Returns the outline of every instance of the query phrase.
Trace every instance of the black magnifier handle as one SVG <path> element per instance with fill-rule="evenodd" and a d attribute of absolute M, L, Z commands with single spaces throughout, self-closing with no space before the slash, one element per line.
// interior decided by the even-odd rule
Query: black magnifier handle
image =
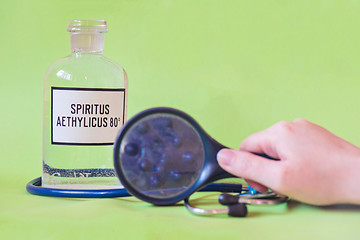
<path fill-rule="evenodd" d="M 238 178 L 238 176 L 236 176 L 222 169 L 218 163 L 216 159 L 215 161 L 215 164 L 212 165 L 213 169 L 212 177 L 208 180 L 207 184 L 216 181 L 220 179 L 229 178 Z M 231 149 L 224 146 L 212 139 L 214 148 L 216 149 L 216 156 L 218 152 L 223 149 Z M 252 152 L 252 154 L 265 158 L 270 160 L 279 161 L 279 159 L 273 158 L 265 154 L 255 153 Z"/>

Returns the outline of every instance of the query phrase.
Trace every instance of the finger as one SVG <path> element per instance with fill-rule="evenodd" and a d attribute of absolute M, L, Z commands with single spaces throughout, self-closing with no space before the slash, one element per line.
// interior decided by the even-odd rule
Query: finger
<path fill-rule="evenodd" d="M 268 187 L 267 187 L 256 182 L 248 179 L 245 179 L 246 183 L 256 190 L 263 193 L 263 192 L 267 192 L 268 191 Z"/>
<path fill-rule="evenodd" d="M 255 133 L 249 136 L 245 139 L 243 141 L 240 146 L 240 150 L 244 150 L 243 151 L 256 153 L 263 154 L 267 155 L 273 158 L 280 159 L 280 158 L 275 145 L 276 140 L 274 136 L 274 133 L 271 133 L 271 129 L 270 128 L 263 131 Z"/>
<path fill-rule="evenodd" d="M 223 149 L 218 152 L 217 157 L 218 162 L 221 167 L 226 171 L 236 176 L 256 182 L 262 185 L 272 188 L 279 186 L 279 179 L 281 168 L 281 161 L 275 161 L 264 158 L 245 151 L 229 149 Z"/>

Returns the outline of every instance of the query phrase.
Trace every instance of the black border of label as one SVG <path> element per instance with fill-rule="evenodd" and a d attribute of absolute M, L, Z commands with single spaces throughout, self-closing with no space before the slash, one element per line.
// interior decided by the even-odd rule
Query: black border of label
<path fill-rule="evenodd" d="M 85 145 L 89 146 L 94 145 L 113 145 L 114 143 L 115 142 L 101 143 L 76 143 L 58 142 L 54 142 L 53 139 L 53 90 L 61 90 L 80 91 L 112 91 L 117 92 L 119 91 L 124 92 L 123 107 L 123 121 L 122 125 L 124 125 L 125 121 L 125 113 L 126 89 L 124 88 L 82 88 L 62 87 L 51 87 L 51 144 L 54 145 Z"/>

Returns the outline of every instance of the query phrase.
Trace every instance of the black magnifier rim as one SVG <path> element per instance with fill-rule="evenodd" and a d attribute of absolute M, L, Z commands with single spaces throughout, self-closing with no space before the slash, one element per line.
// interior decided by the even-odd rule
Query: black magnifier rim
<path fill-rule="evenodd" d="M 141 112 L 132 117 L 129 121 L 127 121 L 118 134 L 115 141 L 114 146 L 114 165 L 115 171 L 119 179 L 122 184 L 131 194 L 140 199 L 147 202 L 157 205 L 171 205 L 176 203 L 184 199 L 201 187 L 207 182 L 211 175 L 211 171 L 204 171 L 206 167 L 206 161 L 208 153 L 206 150 L 207 144 L 212 144 L 209 137 L 206 133 L 199 125 L 194 119 L 187 114 L 179 110 L 173 108 L 165 107 L 157 107 L 148 109 Z M 204 160 L 201 173 L 196 181 L 189 189 L 178 195 L 173 197 L 167 198 L 155 198 L 147 196 L 136 190 L 132 186 L 127 180 L 123 173 L 121 166 L 120 159 L 120 150 L 121 142 L 123 138 L 129 129 L 140 120 L 144 119 L 142 118 L 156 114 L 170 114 L 179 117 L 183 119 L 191 125 L 197 132 L 200 137 L 203 144 L 204 150 Z"/>

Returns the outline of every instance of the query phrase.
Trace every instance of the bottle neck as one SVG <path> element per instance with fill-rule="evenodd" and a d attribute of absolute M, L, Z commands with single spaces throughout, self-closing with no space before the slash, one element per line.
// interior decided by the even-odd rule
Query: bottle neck
<path fill-rule="evenodd" d="M 103 54 L 105 35 L 104 33 L 84 32 L 72 32 L 70 33 L 71 45 L 71 49 L 72 53 L 86 53 L 99 54 Z"/>

